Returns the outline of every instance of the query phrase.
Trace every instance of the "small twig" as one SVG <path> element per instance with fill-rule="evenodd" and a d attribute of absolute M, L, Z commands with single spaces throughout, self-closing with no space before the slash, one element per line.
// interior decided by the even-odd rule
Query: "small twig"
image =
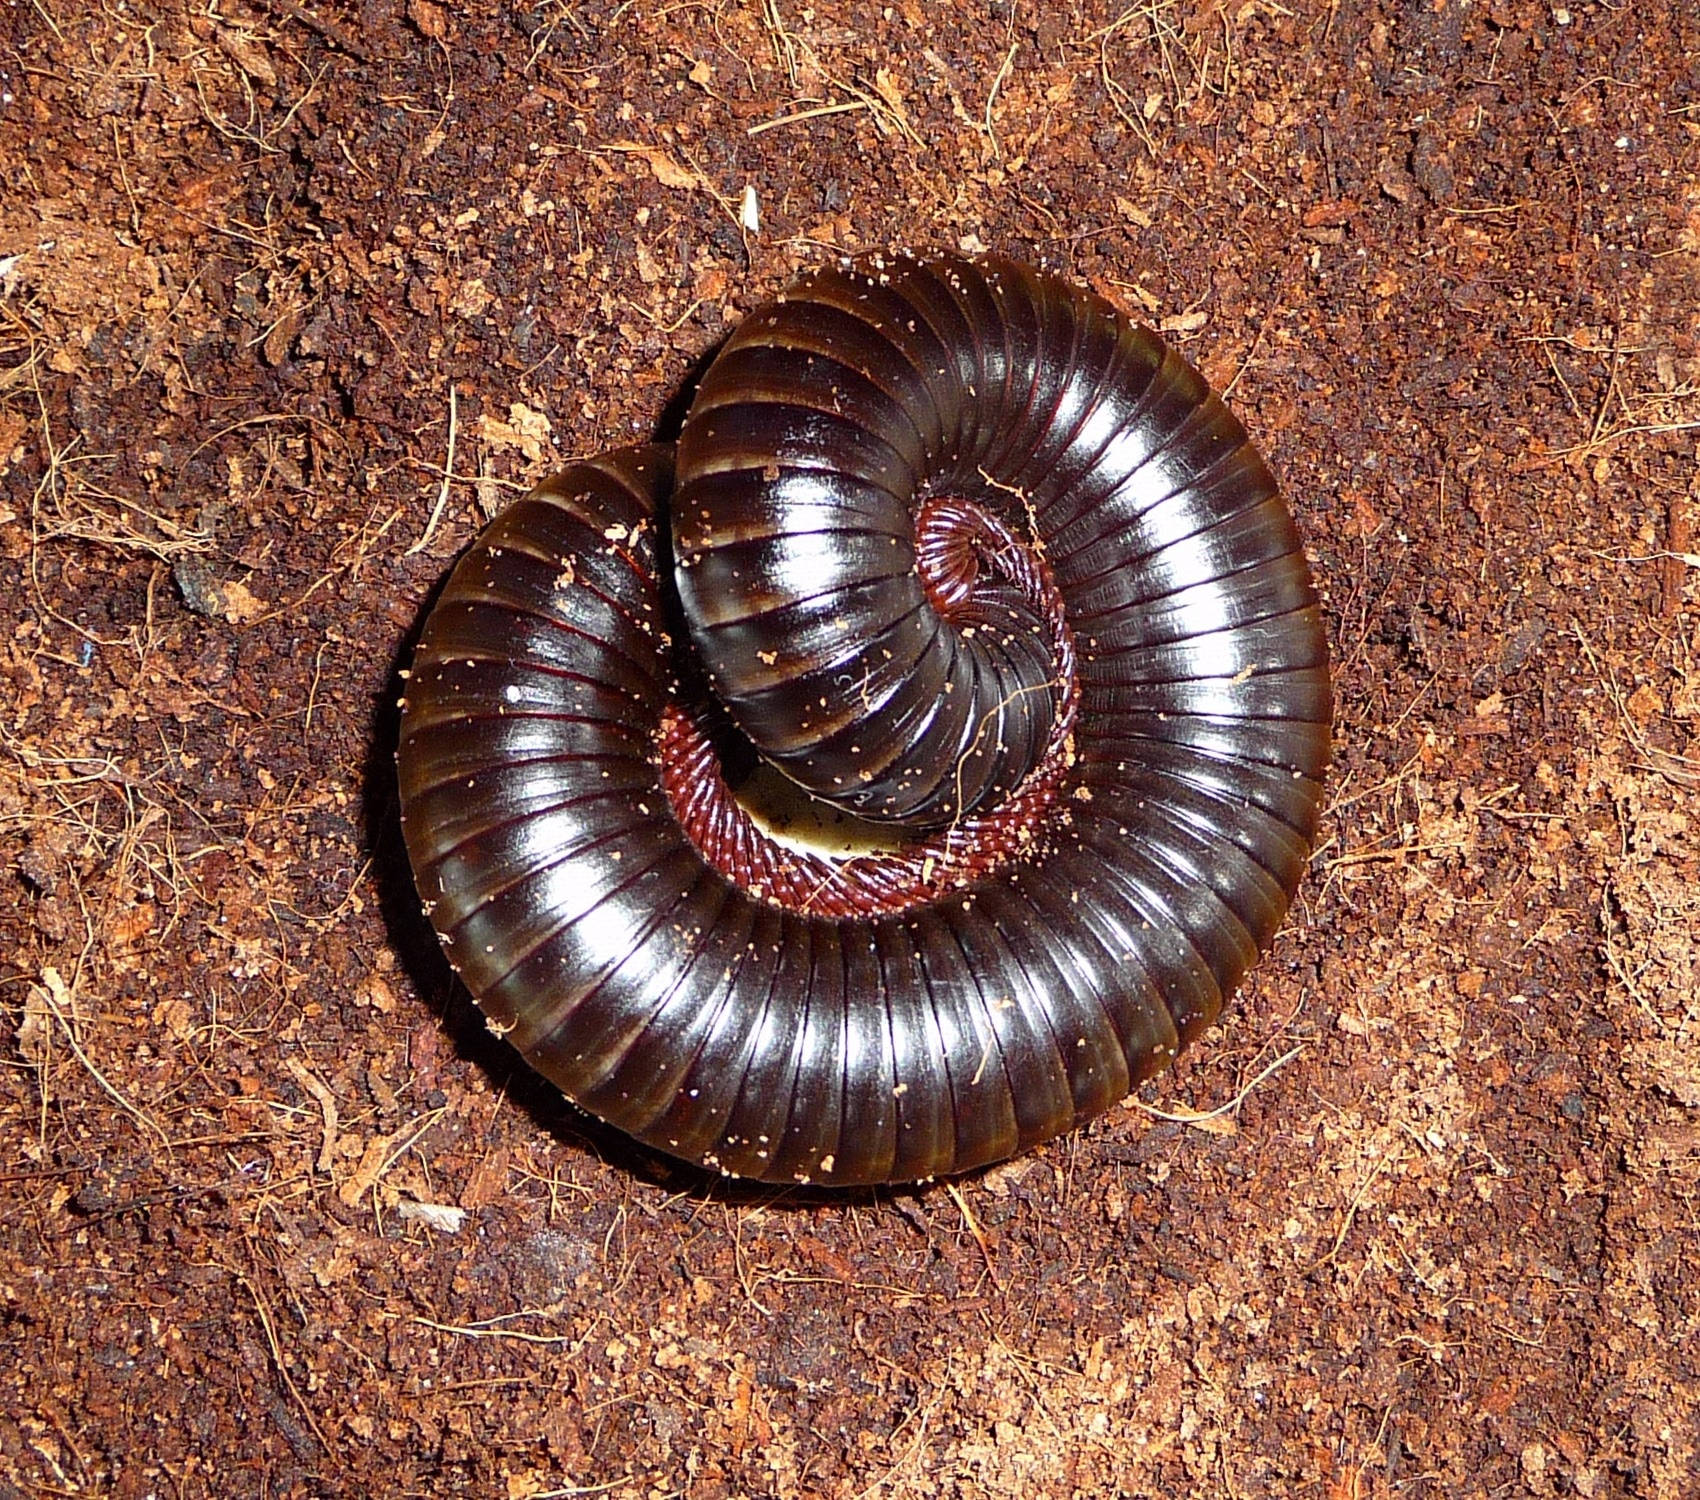
<path fill-rule="evenodd" d="M 170 1138 L 158 1124 L 134 1105 L 110 1082 L 82 1049 L 70 1020 L 60 1003 L 70 1004 L 70 992 L 58 970 L 49 965 L 41 971 L 42 983 L 34 987 L 63 1029 L 72 1052 L 100 1087 L 120 1108 L 157 1137 L 169 1152 L 171 1148 Z"/>
<path fill-rule="evenodd" d="M 121 182 L 130 205 L 130 217 L 132 233 L 139 238 L 142 233 L 142 217 L 140 208 L 124 162 L 118 123 L 113 119 L 112 128 L 115 162 L 118 168 Z"/>
<path fill-rule="evenodd" d="M 761 122 L 747 128 L 746 134 L 752 137 L 776 128 L 815 118 L 871 108 L 870 104 L 863 98 L 820 106 Z"/>
<path fill-rule="evenodd" d="M 1227 400 L 1248 368 L 1252 365 L 1264 338 L 1268 325 L 1267 320 L 1260 320 L 1250 349 L 1232 376 L 1219 394 L 1222 400 Z"/>
<path fill-rule="evenodd" d="M 507 1339 L 539 1345 L 574 1345 L 574 1353 L 587 1342 L 601 1319 L 600 1313 L 585 1331 L 576 1338 L 572 1335 L 545 1335 L 493 1326 L 513 1319 L 552 1316 L 562 1310 L 559 1304 L 550 1307 L 525 1309 L 464 1325 L 453 1325 L 418 1316 L 409 1319 L 413 1324 L 456 1336 L 474 1339 Z"/>
<path fill-rule="evenodd" d="M 1664 435 L 1700 430 L 1700 421 L 1635 424 L 1603 430 L 1587 440 L 1562 449 L 1553 450 L 1545 456 L 1548 462 L 1556 462 L 1577 454 L 1591 454 L 1623 437 L 1641 434 Z"/>
<path fill-rule="evenodd" d="M 420 552 L 430 543 L 448 501 L 452 479 L 458 430 L 458 390 L 451 380 L 449 388 L 449 409 L 446 454 L 438 497 L 422 536 L 404 555 L 411 556 Z"/>
<path fill-rule="evenodd" d="M 286 1068 L 319 1105 L 323 1120 L 323 1138 L 316 1164 L 316 1171 L 329 1175 L 333 1169 L 339 1126 L 339 1112 L 334 1096 L 328 1086 L 311 1073 L 300 1059 L 292 1056 L 285 1060 Z"/>
<path fill-rule="evenodd" d="M 66 44 L 66 38 L 50 11 L 38 0 L 32 0 L 33 7 L 49 27 L 62 45 Z"/>
<path fill-rule="evenodd" d="M 567 1500 L 567 1497 L 574 1497 L 599 1494 L 618 1488 L 625 1484 L 626 1480 L 615 1480 L 592 1486 L 570 1486 L 547 1491 L 539 1492 L 533 1496 L 531 1500 Z"/>
<path fill-rule="evenodd" d="M 404 1131 L 384 1139 L 376 1140 L 368 1147 L 368 1152 L 379 1145 L 388 1152 L 374 1168 L 364 1158 L 354 1177 L 339 1190 L 345 1203 L 352 1207 L 362 1193 L 373 1191 L 394 1165 L 424 1134 L 438 1122 L 447 1111 L 447 1106 L 433 1110 L 427 1114 L 399 1145 L 393 1145 Z"/>
<path fill-rule="evenodd" d="M 1227 1102 L 1207 1112 L 1167 1112 L 1134 1100 L 1135 1107 L 1156 1118 L 1177 1123 L 1195 1125 L 1237 1110 L 1254 1089 L 1275 1072 L 1299 1055 L 1305 1049 L 1300 1045 L 1294 1047 L 1261 1070 Z"/>
<path fill-rule="evenodd" d="M 1700 787 L 1700 760 L 1664 750 L 1649 743 L 1639 731 L 1614 672 L 1600 662 L 1580 623 L 1573 621 L 1573 633 L 1582 647 L 1588 663 L 1608 695 L 1619 718 L 1623 732 L 1630 745 L 1652 770 L 1675 785 Z"/>
<path fill-rule="evenodd" d="M 331 643 L 327 640 L 321 643 L 315 655 L 313 676 L 310 684 L 305 713 L 303 729 L 303 738 L 310 738 L 317 693 L 321 677 L 322 658 Z"/>
<path fill-rule="evenodd" d="M 995 155 L 1001 160 L 1003 155 L 993 122 L 993 110 L 996 97 L 1012 66 L 1020 45 L 1019 41 L 1011 43 L 1010 48 L 991 86 L 985 107 L 984 124 L 985 132 L 992 144 Z"/>
<path fill-rule="evenodd" d="M 790 86 L 795 91 L 797 84 L 797 50 L 795 40 L 786 28 L 779 10 L 778 0 L 761 0 L 762 20 L 769 33 L 769 41 L 777 62 L 785 69 Z"/>
<path fill-rule="evenodd" d="M 650 321 L 662 335 L 668 335 L 677 332 L 702 304 L 704 299 L 697 297 L 673 323 L 663 325 L 658 315 L 650 310 L 629 299 L 623 299 L 625 305 Z"/>
<path fill-rule="evenodd" d="M 985 1261 L 988 1273 L 995 1287 L 1001 1292 L 1005 1290 L 997 1271 L 989 1243 L 985 1234 L 956 1184 L 946 1182 L 945 1187 L 946 1191 L 956 1205 L 970 1233 L 978 1245 Z"/>
<path fill-rule="evenodd" d="M 1381 1156 L 1366 1175 L 1354 1194 L 1328 1252 L 1306 1270 L 1313 1273 L 1335 1260 L 1355 1220 L 1356 1215 L 1368 1195 L 1370 1189 L 1393 1160 L 1391 1153 Z"/>
<path fill-rule="evenodd" d="M 312 1432 L 326 1454 L 334 1458 L 337 1451 L 329 1441 L 300 1390 L 286 1367 L 267 1306 L 256 1285 L 250 1279 L 239 1272 L 233 1272 L 237 1280 L 249 1294 L 255 1305 L 269 1348 L 275 1369 L 300 1410 Z"/>

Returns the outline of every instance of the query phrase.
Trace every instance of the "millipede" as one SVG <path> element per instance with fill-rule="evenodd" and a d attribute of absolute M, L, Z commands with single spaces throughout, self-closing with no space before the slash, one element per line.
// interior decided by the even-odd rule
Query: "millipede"
<path fill-rule="evenodd" d="M 742 321 L 703 375 L 675 445 L 627 448 L 567 467 L 497 516 L 460 560 L 427 618 L 404 692 L 398 758 L 403 831 L 419 892 L 449 960 L 497 1032 L 575 1104 L 657 1150 L 723 1173 L 785 1184 L 863 1185 L 928 1179 L 993 1163 L 1079 1125 L 1121 1100 L 1209 1026 L 1280 924 L 1311 854 L 1330 744 L 1331 700 L 1323 617 L 1292 517 L 1244 428 L 1183 357 L 1093 293 L 999 256 L 889 256 L 812 272 Z"/>

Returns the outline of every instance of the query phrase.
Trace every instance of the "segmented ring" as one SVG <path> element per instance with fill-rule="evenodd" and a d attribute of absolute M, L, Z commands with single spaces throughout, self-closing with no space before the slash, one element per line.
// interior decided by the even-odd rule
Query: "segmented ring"
<path fill-rule="evenodd" d="M 405 837 L 420 890 L 449 958 L 497 1030 L 580 1106 L 659 1150 L 726 1172 L 778 1182 L 878 1183 L 960 1172 L 1021 1151 L 1112 1106 L 1210 1024 L 1282 919 L 1310 854 L 1329 744 L 1330 696 L 1321 612 L 1290 516 L 1244 430 L 1183 359 L 1094 295 L 1003 259 L 895 259 L 814 274 L 742 323 L 702 380 L 676 452 L 631 448 L 568 468 L 499 516 L 460 562 L 427 623 L 407 688 L 398 758 Z M 771 790 L 733 786 L 752 750 L 783 776 L 804 812 L 852 840 L 850 851 L 803 845 Z"/>

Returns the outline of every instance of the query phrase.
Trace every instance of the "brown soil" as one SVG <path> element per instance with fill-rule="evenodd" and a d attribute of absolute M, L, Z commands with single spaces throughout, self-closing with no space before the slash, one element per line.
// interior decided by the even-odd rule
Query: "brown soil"
<path fill-rule="evenodd" d="M 0 16 L 0 1496 L 1173 1496 L 1694 1496 L 1700 1459 L 1700 556 L 1700 18 L 1689 0 L 1010 4 L 554 1 L 453 10 L 432 0 L 245 0 L 93 6 L 22 0 Z M 390 771 L 397 675 L 431 592 L 486 513 L 565 458 L 654 432 L 696 361 L 798 269 L 846 249 L 986 245 L 1052 264 L 1169 331 L 1230 397 L 1286 482 L 1325 586 L 1337 660 L 1338 757 L 1324 842 L 1286 933 L 1209 1044 L 1097 1126 L 971 1181 L 834 1202 L 730 1192 L 646 1157 L 572 1113 L 481 1031 L 421 926 L 395 830 Z"/>

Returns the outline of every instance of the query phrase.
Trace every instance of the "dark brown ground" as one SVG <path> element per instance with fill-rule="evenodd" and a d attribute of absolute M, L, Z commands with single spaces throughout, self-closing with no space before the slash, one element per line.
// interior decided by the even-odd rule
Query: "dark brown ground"
<path fill-rule="evenodd" d="M 1700 1494 L 1700 740 L 1700 478 L 1700 20 L 1689 0 L 1559 7 L 1531 0 L 1097 5 L 756 3 L 545 3 L 470 21 L 429 0 L 116 5 L 20 0 L 0 12 L 0 1351 L 0 1494 L 666 1496 L 1689 1496 Z M 393 826 L 391 700 L 424 604 L 484 514 L 564 458 L 652 432 L 696 360 L 796 270 L 842 251 L 896 245 L 1000 248 L 1054 265 L 1171 332 L 1232 399 L 1284 478 L 1324 582 L 1337 661 L 1338 759 L 1324 841 L 1287 932 L 1211 1043 L 1096 1127 L 977 1180 L 832 1204 L 725 1194 L 578 1120 L 481 1031 L 420 926 Z"/>

